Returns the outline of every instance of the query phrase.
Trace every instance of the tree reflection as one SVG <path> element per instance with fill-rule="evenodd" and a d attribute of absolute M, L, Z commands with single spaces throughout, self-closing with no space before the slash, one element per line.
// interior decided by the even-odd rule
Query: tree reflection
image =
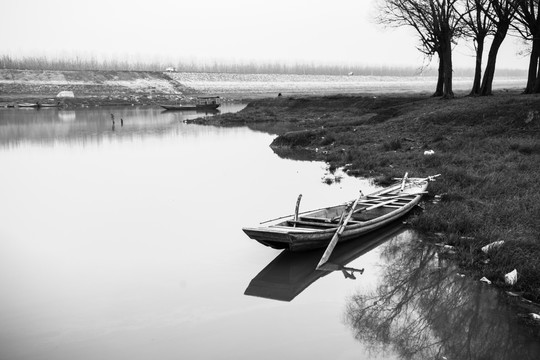
<path fill-rule="evenodd" d="M 371 295 L 357 294 L 350 299 L 346 311 L 346 321 L 353 330 L 356 339 L 369 345 L 373 350 L 390 346 L 403 359 L 537 359 L 540 353 L 540 347 L 536 339 L 525 330 L 505 307 L 504 300 L 498 292 L 484 285 L 456 275 L 456 270 L 439 258 L 438 249 L 417 241 L 402 242 L 394 241 L 387 246 L 382 255 L 388 264 L 382 276 L 381 283 Z"/>

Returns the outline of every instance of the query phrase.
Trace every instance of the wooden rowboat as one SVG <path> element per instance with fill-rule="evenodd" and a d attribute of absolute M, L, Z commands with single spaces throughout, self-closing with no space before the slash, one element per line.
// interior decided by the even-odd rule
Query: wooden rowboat
<path fill-rule="evenodd" d="M 435 177 L 423 178 L 409 178 L 405 176 L 399 183 L 364 196 L 360 196 L 353 210 L 350 205 L 345 204 L 309 211 L 264 222 L 255 227 L 246 227 L 242 230 L 251 238 L 267 246 L 278 249 L 288 249 L 292 251 L 301 251 L 327 247 L 339 228 L 339 243 L 344 242 L 385 226 L 402 217 L 415 207 L 419 202 L 423 194 L 427 193 L 428 181 Z M 343 219 L 352 209 L 352 216 L 342 229 Z"/>
<path fill-rule="evenodd" d="M 195 111 L 206 110 L 204 111 L 212 110 L 216 110 L 220 105 L 220 100 L 219 96 L 205 96 L 201 97 L 198 97 L 195 104 L 175 104 L 171 105 L 167 104 L 161 104 L 160 106 L 167 110 L 174 111 Z"/>

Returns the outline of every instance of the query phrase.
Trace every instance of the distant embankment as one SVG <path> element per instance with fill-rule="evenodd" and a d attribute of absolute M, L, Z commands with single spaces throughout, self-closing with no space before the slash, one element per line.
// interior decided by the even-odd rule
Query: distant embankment
<path fill-rule="evenodd" d="M 340 75 L 325 75 L 269 74 L 206 73 L 205 73 L 177 72 L 169 75 L 180 82 L 204 93 L 209 93 L 237 99 L 244 98 L 253 98 L 275 97 L 280 93 L 284 96 L 306 95 L 315 96 L 342 94 L 420 94 L 428 96 L 434 92 L 437 81 L 437 76 L 388 76 Z M 525 87 L 526 77 L 516 76 L 497 76 L 494 81 L 493 87 L 498 90 L 505 89 L 519 89 Z M 453 82 L 454 90 L 465 94 L 469 92 L 473 81 L 472 77 L 463 77 L 455 76 Z"/>
<path fill-rule="evenodd" d="M 97 70 L 72 70 L 68 71 L 42 70 L 16 70 L 0 69 L 0 102 L 29 101 L 54 97 L 61 91 L 73 91 L 77 99 L 75 103 L 91 104 L 131 103 L 136 104 L 153 104 L 161 102 L 180 100 L 202 94 L 217 95 L 230 99 L 249 99 L 275 97 L 280 93 L 284 96 L 309 95 L 356 94 L 419 94 L 428 96 L 434 91 L 437 78 L 432 76 L 373 76 L 319 75 L 262 74 L 203 73 L 189 72 L 131 71 Z M 494 89 L 518 89 L 524 87 L 526 79 L 522 77 L 496 77 L 493 85 Z M 456 92 L 467 93 L 472 85 L 472 78 L 464 77 L 455 77 L 453 87 Z"/>
<path fill-rule="evenodd" d="M 198 94 L 198 91 L 183 85 L 166 74 L 161 72 L 135 71 L 64 71 L 12 70 L 0 69 L 0 100 L 5 101 L 24 99 L 54 98 L 60 91 L 72 91 L 77 98 L 91 100 L 103 100 L 126 101 L 137 103 L 150 103 L 157 100 L 170 99 L 175 99 Z"/>

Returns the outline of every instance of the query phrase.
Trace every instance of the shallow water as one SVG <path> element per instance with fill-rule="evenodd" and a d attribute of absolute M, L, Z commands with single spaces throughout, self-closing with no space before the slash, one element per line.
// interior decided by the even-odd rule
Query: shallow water
<path fill-rule="evenodd" d="M 190 115 L 151 108 L 124 107 L 72 110 L 0 110 L 0 167 L 2 171 L 0 191 L 0 289 L 0 359 L 216 359 L 337 358 L 344 359 L 405 358 L 414 353 L 417 358 L 538 358 L 540 351 L 535 338 L 529 335 L 503 297 L 486 285 L 456 276 L 456 271 L 439 260 L 434 248 L 423 245 L 414 234 L 397 225 L 336 249 L 330 261 L 336 264 L 366 271 L 348 280 L 341 271 L 329 273 L 313 271 L 321 253 L 290 254 L 267 248 L 249 239 L 241 230 L 242 226 L 293 212 L 297 194 L 303 193 L 301 209 L 319 207 L 355 198 L 358 191 L 374 189 L 369 182 L 347 177 L 329 187 L 322 179 L 328 174 L 324 164 L 280 159 L 268 146 L 274 136 L 244 128 L 217 128 L 183 123 Z M 235 111 L 242 106 L 231 105 L 221 111 Z M 110 114 L 115 114 L 116 124 L 113 130 Z"/>

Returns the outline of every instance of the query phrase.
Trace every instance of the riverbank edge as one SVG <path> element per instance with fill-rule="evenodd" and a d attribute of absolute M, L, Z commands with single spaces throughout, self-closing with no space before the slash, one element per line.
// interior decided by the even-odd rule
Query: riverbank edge
<path fill-rule="evenodd" d="M 430 193 L 424 200 L 425 211 L 408 219 L 411 225 L 445 250 L 445 255 L 454 258 L 464 272 L 475 278 L 486 277 L 495 285 L 511 294 L 520 295 L 525 301 L 540 302 L 540 228 L 536 221 L 540 216 L 540 197 L 534 189 L 540 181 L 540 98 L 535 95 L 522 95 L 516 92 L 496 92 L 494 96 L 478 98 L 462 96 L 450 101 L 413 94 L 369 96 L 284 97 L 252 101 L 239 113 L 194 120 L 194 123 L 222 126 L 247 126 L 253 129 L 278 134 L 271 146 L 278 155 L 289 158 L 326 161 L 332 170 L 343 166 L 349 175 L 372 178 L 383 184 L 408 172 L 409 176 L 422 177 L 441 173 L 441 177 L 430 185 Z M 514 286 L 505 284 L 504 275 L 514 269 L 518 270 L 518 281 Z M 505 242 L 486 254 L 481 248 L 496 241 Z"/>
<path fill-rule="evenodd" d="M 18 104 L 53 104 L 63 108 L 111 106 L 146 106 L 190 101 L 195 97 L 204 94 L 178 81 L 170 72 L 147 71 L 61 70 L 35 70 L 13 69 L 0 69 L 0 107 L 18 107 Z"/>

